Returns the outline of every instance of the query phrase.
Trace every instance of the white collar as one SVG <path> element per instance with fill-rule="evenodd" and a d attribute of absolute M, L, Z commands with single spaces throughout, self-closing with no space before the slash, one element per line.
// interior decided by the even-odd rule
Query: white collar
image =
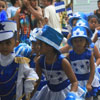
<path fill-rule="evenodd" d="M 5 66 L 5 67 L 10 64 L 11 64 L 15 57 L 15 53 L 10 53 L 9 55 L 5 56 L 0 53 L 0 65 Z"/>

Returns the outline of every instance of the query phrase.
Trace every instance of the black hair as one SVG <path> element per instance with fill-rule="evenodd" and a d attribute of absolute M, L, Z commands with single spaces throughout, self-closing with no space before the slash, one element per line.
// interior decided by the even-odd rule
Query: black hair
<path fill-rule="evenodd" d="M 14 3 L 15 4 L 17 0 L 10 0 L 11 3 L 14 7 Z"/>
<path fill-rule="evenodd" d="M 92 18 L 96 18 L 99 23 L 99 20 L 97 16 L 95 15 L 91 15 L 89 16 L 88 17 L 88 21 Z"/>
<path fill-rule="evenodd" d="M 99 4 L 100 0 L 97 1 Z"/>
<path fill-rule="evenodd" d="M 49 2 L 53 3 L 53 0 L 46 0 Z"/>

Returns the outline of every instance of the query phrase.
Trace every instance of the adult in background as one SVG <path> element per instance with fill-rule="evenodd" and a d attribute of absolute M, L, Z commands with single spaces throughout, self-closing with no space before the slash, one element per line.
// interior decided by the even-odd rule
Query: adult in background
<path fill-rule="evenodd" d="M 94 11 L 94 14 L 98 17 L 99 21 L 99 25 L 100 23 L 100 0 L 97 1 L 98 9 Z"/>
<path fill-rule="evenodd" d="M 60 20 L 59 14 L 57 12 L 56 14 L 55 6 L 52 4 L 54 4 L 54 0 L 43 0 L 43 2 L 42 2 L 45 7 L 44 10 L 44 16 L 45 24 L 46 24 L 52 27 L 53 28 L 57 29 L 61 29 Z"/>

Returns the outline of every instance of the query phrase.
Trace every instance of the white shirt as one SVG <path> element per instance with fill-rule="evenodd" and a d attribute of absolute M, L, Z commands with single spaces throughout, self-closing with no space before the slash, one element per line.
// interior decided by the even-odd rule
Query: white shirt
<path fill-rule="evenodd" d="M 57 14 L 54 6 L 55 5 L 51 5 L 47 7 L 44 9 L 44 18 L 47 18 L 48 19 L 48 23 L 47 24 L 53 28 L 56 29 L 61 30 L 60 18 L 58 12 Z"/>

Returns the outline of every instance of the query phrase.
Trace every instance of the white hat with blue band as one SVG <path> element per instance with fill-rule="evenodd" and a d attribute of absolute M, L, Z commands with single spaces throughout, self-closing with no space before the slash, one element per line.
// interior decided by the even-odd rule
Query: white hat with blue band
<path fill-rule="evenodd" d="M 12 38 L 17 30 L 17 25 L 15 21 L 5 20 L 7 21 L 0 21 L 0 41 L 6 40 Z"/>

